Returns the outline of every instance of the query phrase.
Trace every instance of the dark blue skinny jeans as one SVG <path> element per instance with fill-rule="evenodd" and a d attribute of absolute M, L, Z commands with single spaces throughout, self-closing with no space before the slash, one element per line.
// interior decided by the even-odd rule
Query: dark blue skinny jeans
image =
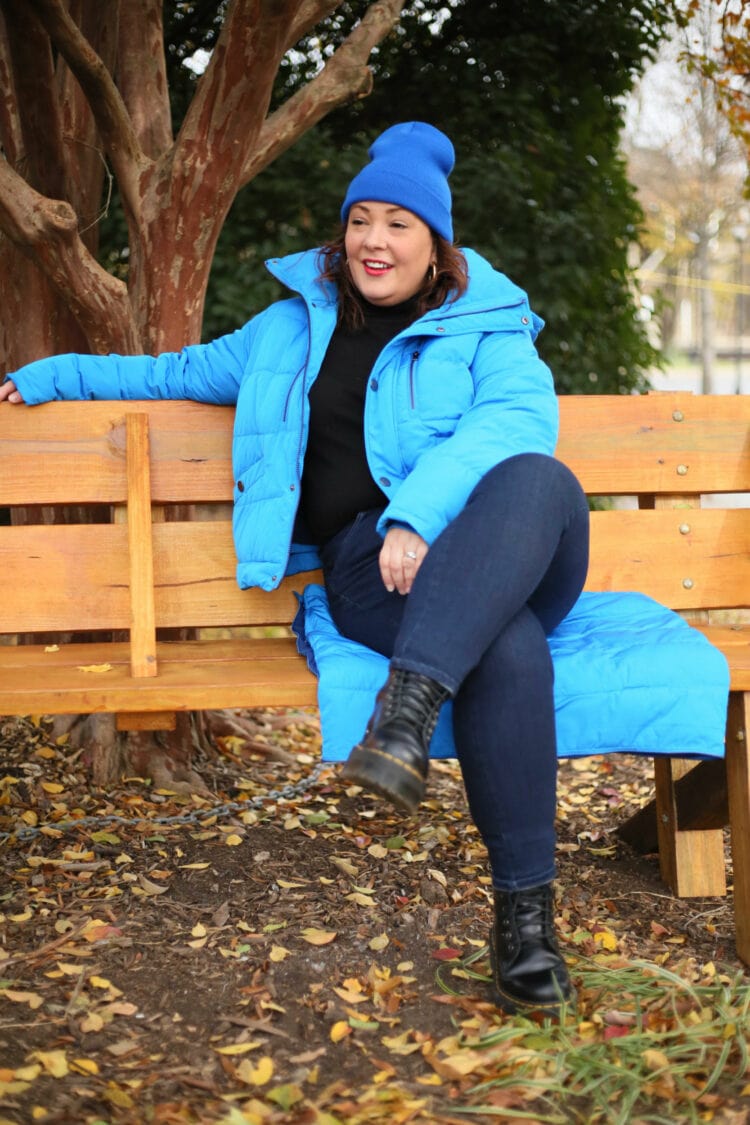
<path fill-rule="evenodd" d="M 584 584 L 588 562 L 588 504 L 578 481 L 561 462 L 541 454 L 521 454 L 498 464 L 478 483 L 463 509 L 431 545 L 408 596 L 386 591 L 377 566 L 382 539 L 375 529 L 380 511 L 365 511 L 321 548 L 321 555 L 332 616 L 341 633 L 389 657 L 392 666 L 425 674 L 449 689 L 454 698 L 454 736 L 471 814 L 488 850 L 494 886 L 501 890 L 522 890 L 551 881 L 555 873 L 556 746 L 552 665 L 547 637 L 570 611 Z"/>

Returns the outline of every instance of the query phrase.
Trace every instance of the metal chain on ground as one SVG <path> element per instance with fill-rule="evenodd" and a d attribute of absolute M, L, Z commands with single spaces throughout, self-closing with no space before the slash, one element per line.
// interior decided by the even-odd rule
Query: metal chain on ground
<path fill-rule="evenodd" d="M 47 830 L 63 833 L 83 827 L 100 826 L 111 824 L 132 824 L 140 822 L 165 825 L 187 824 L 213 820 L 239 812 L 262 808 L 269 801 L 290 800 L 301 796 L 317 782 L 321 774 L 330 763 L 318 762 L 308 776 L 295 783 L 290 783 L 281 788 L 241 802 L 227 802 L 208 808 L 198 808 L 188 813 L 160 817 L 154 816 L 136 816 L 130 817 L 113 814 L 83 817 L 76 819 L 21 827 L 14 831 L 0 833 L 0 845 L 12 839 L 20 842 L 31 839 Z"/>

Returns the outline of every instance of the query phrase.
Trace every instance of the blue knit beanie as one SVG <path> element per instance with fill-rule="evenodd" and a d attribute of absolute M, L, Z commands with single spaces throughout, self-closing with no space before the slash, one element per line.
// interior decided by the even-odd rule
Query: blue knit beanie
<path fill-rule="evenodd" d="M 341 211 L 341 219 L 345 224 L 351 206 L 357 202 L 375 201 L 399 205 L 417 214 L 434 231 L 452 243 L 451 195 L 447 180 L 455 161 L 454 147 L 447 136 L 431 125 L 416 121 L 391 126 L 375 140 L 369 150 L 370 161 L 350 183 Z"/>

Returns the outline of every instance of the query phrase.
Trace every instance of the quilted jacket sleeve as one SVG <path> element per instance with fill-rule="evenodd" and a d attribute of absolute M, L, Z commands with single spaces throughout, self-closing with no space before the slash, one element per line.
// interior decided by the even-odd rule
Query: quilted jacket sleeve
<path fill-rule="evenodd" d="M 495 465 L 517 454 L 529 452 L 553 455 L 558 435 L 558 409 L 552 376 L 546 364 L 540 359 L 529 332 L 491 332 L 480 342 L 473 365 L 474 399 L 450 436 L 424 452 L 394 494 L 381 519 L 380 529 L 383 533 L 392 521 L 411 525 L 429 544 L 458 513 L 481 478 Z"/>
<path fill-rule="evenodd" d="M 219 404 L 232 404 L 236 402 L 240 382 L 250 354 L 255 322 L 251 320 L 243 327 L 208 344 L 188 346 L 178 352 L 169 352 L 156 356 L 139 356 L 64 354 L 38 360 L 20 369 L 12 376 L 26 403 L 30 405 L 57 399 L 188 399 Z"/>

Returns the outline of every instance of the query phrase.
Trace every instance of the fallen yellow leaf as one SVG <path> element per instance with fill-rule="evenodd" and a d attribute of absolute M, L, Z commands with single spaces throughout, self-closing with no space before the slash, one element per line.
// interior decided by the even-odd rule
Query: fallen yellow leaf
<path fill-rule="evenodd" d="M 390 940 L 386 933 L 382 933 L 371 939 L 369 943 L 369 948 L 374 951 L 380 951 L 387 947 L 390 941 Z"/>
<path fill-rule="evenodd" d="M 169 888 L 155 883 L 151 880 L 147 879 L 144 875 L 140 874 L 138 878 L 140 887 L 142 891 L 146 896 L 159 895 L 167 892 Z"/>
<path fill-rule="evenodd" d="M 315 945 L 324 945 L 329 943 L 337 937 L 337 932 L 333 931 L 325 931 L 311 927 L 307 927 L 301 931 L 301 935 L 306 942 Z"/>
<path fill-rule="evenodd" d="M 612 952 L 617 950 L 617 937 L 611 930 L 598 930 L 593 934 L 595 943 L 601 946 L 608 951 Z"/>
<path fill-rule="evenodd" d="M 373 908 L 376 904 L 375 902 L 370 896 L 360 892 L 353 892 L 345 896 L 346 899 L 359 905 L 366 908 Z"/>
<path fill-rule="evenodd" d="M 100 989 L 111 989 L 116 995 L 122 995 L 121 991 L 115 988 L 108 979 L 94 975 L 93 974 L 89 979 L 89 982 L 92 987 Z"/>
<path fill-rule="evenodd" d="M 36 993 L 29 991 L 6 989 L 0 990 L 0 998 L 6 998 L 12 1002 L 28 1004 L 29 1008 L 33 1010 L 41 1006 L 43 1002 L 43 997 Z"/>
<path fill-rule="evenodd" d="M 224 843 L 228 846 L 237 846 L 241 844 L 243 838 L 236 833 L 227 836 Z"/>
<path fill-rule="evenodd" d="M 273 1075 L 274 1067 L 272 1059 L 267 1056 L 263 1056 L 258 1062 L 257 1066 L 253 1066 L 249 1060 L 243 1060 L 237 1069 L 237 1077 L 242 1081 L 248 1084 L 258 1086 L 264 1085 L 269 1082 Z"/>
<path fill-rule="evenodd" d="M 330 858 L 330 862 L 338 868 L 343 873 L 349 876 L 353 877 L 358 874 L 358 870 L 351 861 L 343 857 L 334 856 Z"/>
<path fill-rule="evenodd" d="M 93 1075 L 99 1074 L 99 1066 L 95 1060 L 87 1058 L 77 1058 L 72 1060 L 71 1061 L 71 1066 L 80 1072 Z"/>
<path fill-rule="evenodd" d="M 16 1069 L 14 1073 L 16 1079 L 19 1080 L 29 1082 L 33 1081 L 38 1077 L 41 1072 L 41 1066 L 38 1064 L 31 1064 Z"/>
<path fill-rule="evenodd" d="M 670 1061 L 664 1052 L 654 1048 L 647 1048 L 641 1055 L 646 1065 L 650 1070 L 669 1069 L 670 1065 Z"/>
<path fill-rule="evenodd" d="M 362 1003 L 368 999 L 367 995 L 359 991 L 352 989 L 334 987 L 333 991 L 342 999 L 347 1003 L 354 1004 Z"/>
<path fill-rule="evenodd" d="M 337 1043 L 341 1041 L 348 1036 L 352 1034 L 352 1029 L 348 1022 L 348 1021 L 341 1020 L 334 1023 L 331 1028 L 330 1035 L 332 1042 Z"/>
<path fill-rule="evenodd" d="M 44 1070 L 53 1077 L 58 1078 L 65 1077 L 69 1072 L 68 1063 L 64 1050 L 58 1049 L 57 1050 L 45 1051 L 39 1050 L 31 1053 L 32 1057 L 38 1060 L 41 1064 Z"/>
<path fill-rule="evenodd" d="M 273 945 L 269 954 L 269 959 L 273 962 L 280 962 L 290 955 L 290 951 L 284 947 L 277 945 Z"/>
<path fill-rule="evenodd" d="M 105 663 L 101 664 L 94 664 L 82 666 L 77 666 L 77 670 L 89 673 L 103 673 L 112 669 L 112 665 L 109 663 Z"/>
<path fill-rule="evenodd" d="M 222 1055 L 229 1056 L 235 1056 L 245 1054 L 256 1049 L 263 1044 L 261 1040 L 243 1042 L 231 1044 L 221 1047 L 215 1048 L 216 1052 Z"/>

